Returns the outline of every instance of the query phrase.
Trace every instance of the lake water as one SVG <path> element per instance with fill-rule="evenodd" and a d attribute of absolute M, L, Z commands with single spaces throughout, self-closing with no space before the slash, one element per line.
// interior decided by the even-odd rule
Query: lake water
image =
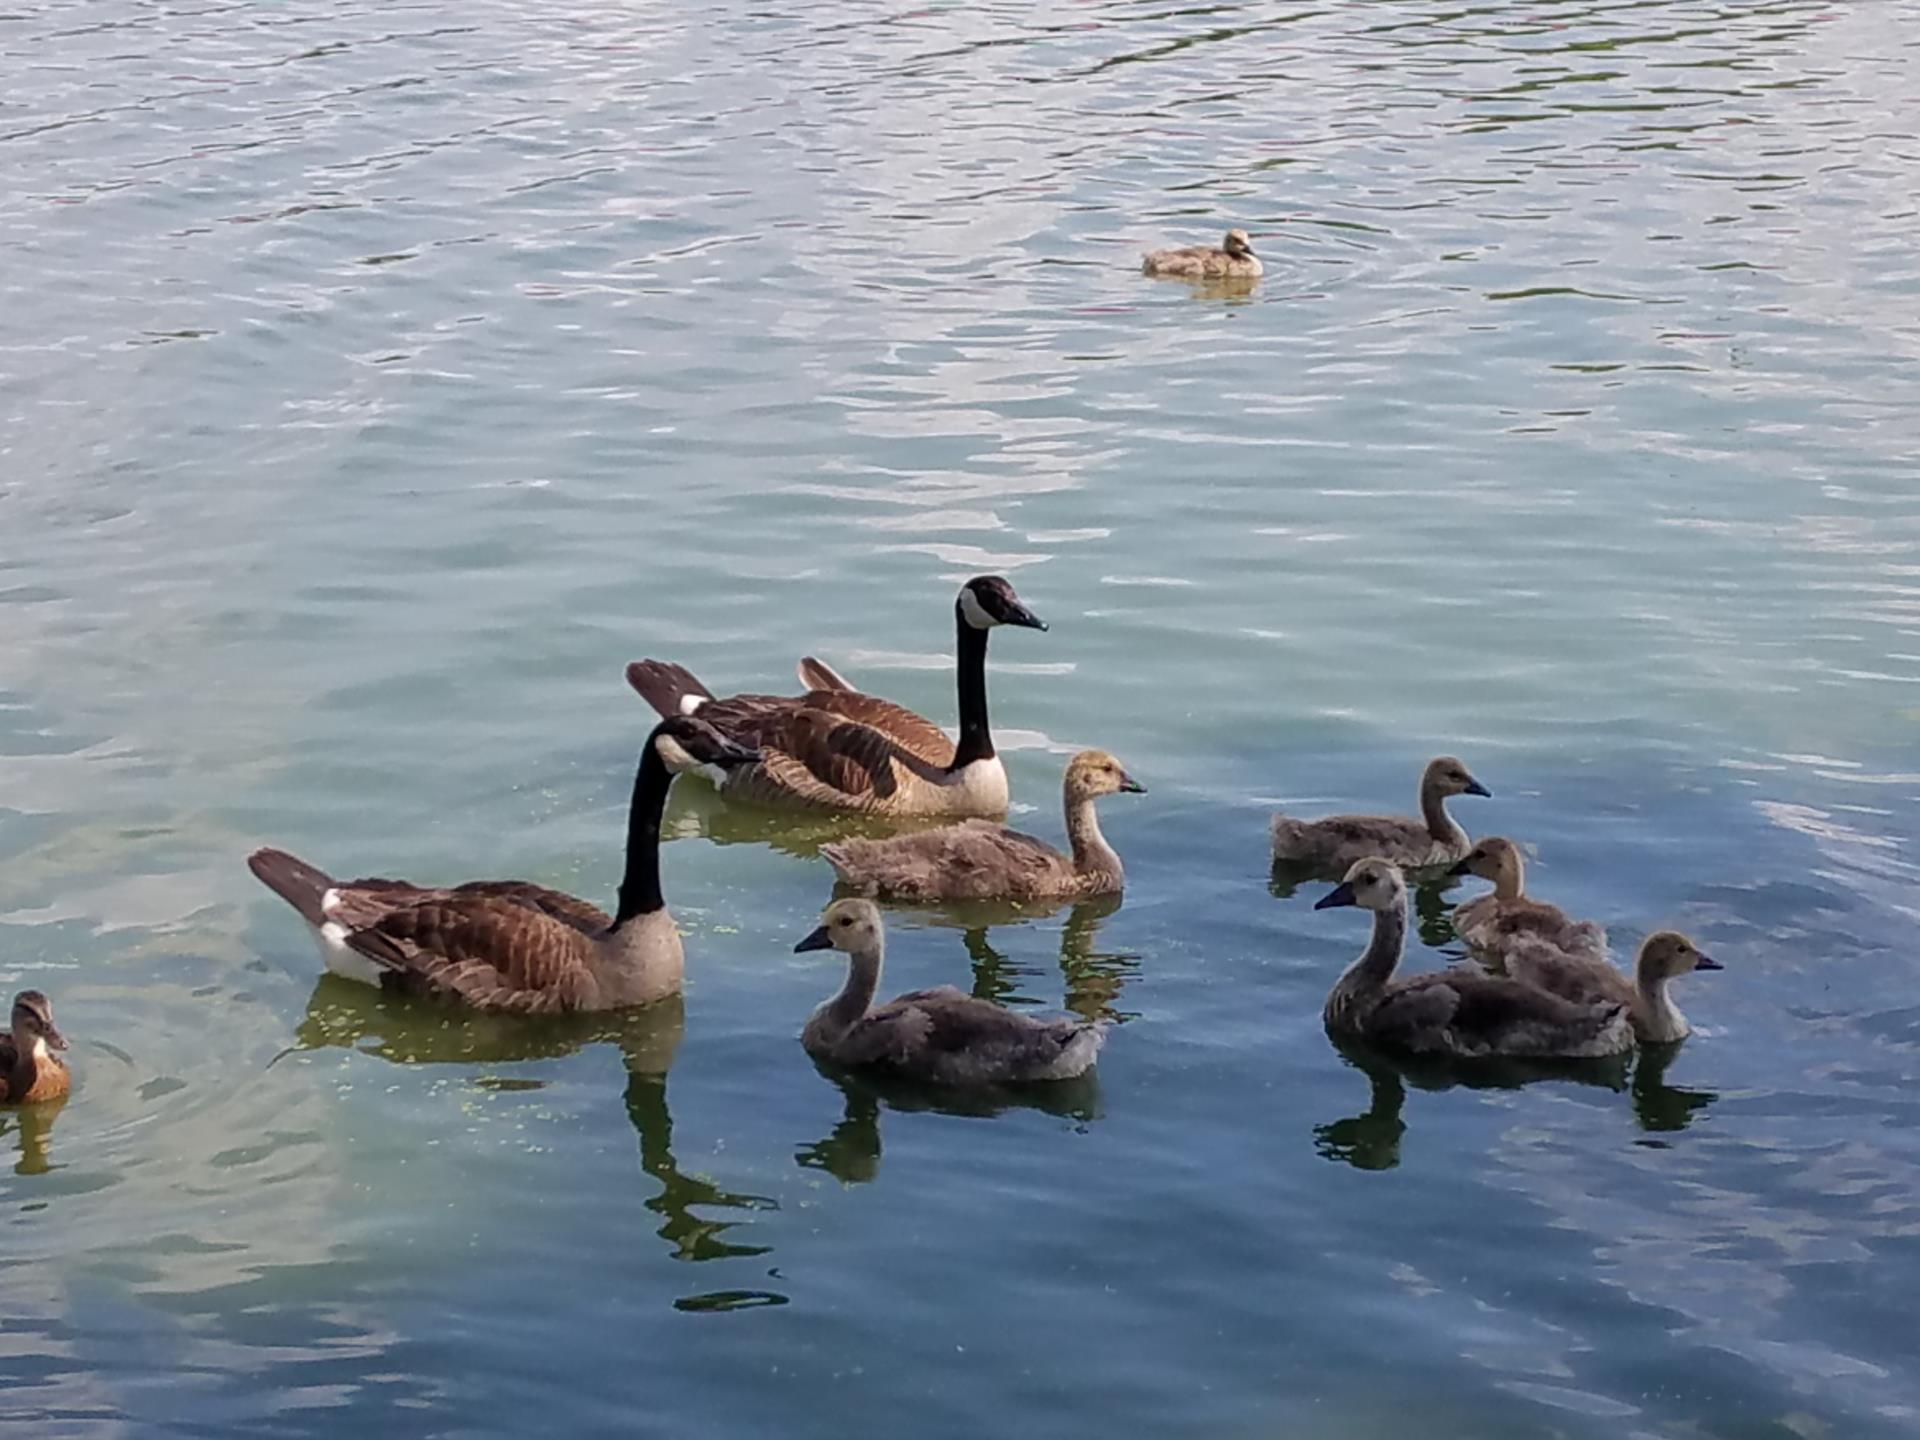
<path fill-rule="evenodd" d="M 1154 4 L 622 6 L 21 0 L 0 24 L 0 985 L 48 989 L 73 1045 L 77 1092 L 56 1116 L 0 1116 L 0 1418 L 9 1434 L 503 1434 L 544 1419 L 571 1434 L 1386 1436 L 1882 1437 L 1920 1433 L 1920 1009 L 1914 936 L 1920 771 L 1919 7 L 1909 3 Z M 953 588 L 1001 572 L 1054 628 L 996 637 L 992 702 L 1022 824 L 1055 837 L 1063 756 L 1105 744 L 1151 789 L 1103 807 L 1133 884 L 1111 912 L 896 917 L 886 985 L 969 984 L 1017 1003 L 1119 1017 L 1096 1079 L 1037 1104 L 955 1114 L 832 1082 L 799 1050 L 798 1027 L 840 979 L 833 957 L 791 954 L 830 889 L 801 832 L 679 795 L 664 870 L 690 953 L 685 1009 L 569 1027 L 467 1022 L 321 980 L 305 933 L 241 862 L 270 840 L 344 873 L 527 877 L 610 897 L 643 709 L 621 668 L 643 654 L 684 660 L 717 688 L 783 688 L 804 651 L 949 722 Z M 1455 803 L 1468 828 L 1527 842 L 1536 892 L 1610 924 L 1617 948 L 1678 923 L 1728 967 L 1683 986 L 1695 1038 L 1608 1085 L 1434 1089 L 1347 1063 L 1321 1033 L 1319 1003 L 1366 926 L 1268 886 L 1269 810 L 1409 807 L 1419 764 L 1461 754 L 1496 796 Z M 1207 242 L 1248 226 L 1269 270 L 1251 296 L 1199 292 L 1136 273 L 1146 245 Z"/>

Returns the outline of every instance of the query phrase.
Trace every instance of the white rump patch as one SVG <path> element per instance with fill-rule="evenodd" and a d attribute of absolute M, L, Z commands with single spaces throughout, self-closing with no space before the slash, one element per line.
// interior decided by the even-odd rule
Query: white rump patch
<path fill-rule="evenodd" d="M 380 984 L 384 968 L 346 943 L 350 932 L 347 926 L 331 921 L 312 931 L 325 969 L 332 973 L 357 982 L 375 986 Z"/>
<path fill-rule="evenodd" d="M 683 716 L 690 716 L 694 714 L 706 703 L 707 697 L 696 694 L 689 693 L 681 696 L 679 700 L 679 713 Z"/>
<path fill-rule="evenodd" d="M 1000 623 L 989 615 L 978 599 L 971 587 L 964 587 L 960 593 L 959 602 L 962 615 L 968 624 L 974 628 L 982 630 L 993 628 Z"/>

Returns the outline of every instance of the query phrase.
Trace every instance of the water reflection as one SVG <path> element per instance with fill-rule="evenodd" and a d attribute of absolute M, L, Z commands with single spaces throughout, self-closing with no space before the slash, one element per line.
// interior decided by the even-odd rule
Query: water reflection
<path fill-rule="evenodd" d="M 13 1172 L 21 1176 L 42 1176 L 52 1170 L 51 1139 L 55 1121 L 70 1097 L 63 1096 L 52 1101 L 0 1111 L 0 1143 L 4 1143 L 9 1135 L 16 1135 L 19 1157 Z"/>
<path fill-rule="evenodd" d="M 1076 902 L 959 902 L 937 907 L 915 907 L 909 912 L 930 927 L 960 929 L 973 974 L 972 994 L 997 1003 L 1041 1000 L 1023 990 L 1023 981 L 1039 974 L 1038 968 L 1020 963 L 992 942 L 993 928 L 1009 929 L 1066 912 L 1057 952 L 1065 1008 L 1088 1020 L 1104 1019 L 1123 1023 L 1136 1015 L 1117 1006 L 1126 984 L 1138 971 L 1141 958 L 1137 953 L 1099 949 L 1096 942 L 1105 920 L 1121 908 L 1123 896 L 1109 895 Z"/>
<path fill-rule="evenodd" d="M 1672 1133 L 1685 1130 L 1719 1098 L 1718 1092 L 1671 1086 L 1665 1082 L 1666 1071 L 1685 1046 L 1685 1040 L 1668 1044 L 1641 1047 L 1632 1074 L 1631 1095 L 1636 1118 L 1642 1129 L 1653 1134 Z M 1666 1142 L 1651 1139 L 1641 1143 L 1657 1146 Z"/>
<path fill-rule="evenodd" d="M 684 1034 L 684 1007 L 679 997 L 641 1010 L 553 1017 L 494 1015 L 455 1010 L 385 996 L 337 976 L 320 979 L 297 1031 L 295 1052 L 341 1046 L 403 1065 L 513 1063 L 571 1055 L 598 1044 L 618 1049 L 627 1078 L 623 1099 L 627 1116 L 639 1138 L 641 1168 L 660 1188 L 645 1204 L 661 1221 L 656 1231 L 674 1258 L 693 1262 L 768 1254 L 768 1246 L 740 1243 L 726 1237 L 741 1219 L 710 1219 L 698 1212 L 705 1207 L 733 1213 L 777 1210 L 774 1198 L 732 1191 L 681 1170 L 672 1152 L 673 1122 L 667 1099 L 667 1076 Z M 543 1082 L 494 1080 L 481 1082 L 491 1089 L 538 1088 Z M 691 1297 L 694 1308 L 728 1308 L 711 1297 Z M 740 1303 L 773 1303 L 756 1291 Z"/>
<path fill-rule="evenodd" d="M 1315 1151 L 1323 1157 L 1370 1170 L 1392 1169 L 1399 1163 L 1401 1143 L 1407 1129 L 1403 1115 L 1408 1086 L 1433 1093 L 1453 1089 L 1515 1089 L 1540 1081 L 1559 1081 L 1619 1091 L 1627 1089 L 1628 1056 L 1617 1056 L 1580 1060 L 1541 1060 L 1499 1056 L 1468 1061 L 1448 1057 L 1403 1055 L 1360 1041 L 1328 1036 L 1345 1061 L 1368 1077 L 1370 1102 L 1361 1114 L 1314 1126 Z"/>
<path fill-rule="evenodd" d="M 846 1185 L 872 1182 L 878 1176 L 882 1147 L 880 1116 L 883 1107 L 902 1112 L 932 1112 L 956 1117 L 991 1118 L 1016 1109 L 1029 1109 L 1087 1124 L 1099 1118 L 1101 1108 L 1097 1069 L 1075 1079 L 1028 1085 L 953 1089 L 866 1072 L 851 1072 L 816 1063 L 819 1072 L 843 1093 L 843 1115 L 825 1138 L 796 1147 L 794 1161 L 803 1168 L 825 1170 Z"/>

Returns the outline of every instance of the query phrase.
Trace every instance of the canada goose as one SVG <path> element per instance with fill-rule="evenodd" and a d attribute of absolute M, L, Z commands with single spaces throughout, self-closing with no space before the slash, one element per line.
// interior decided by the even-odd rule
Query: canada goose
<path fill-rule="evenodd" d="M 1143 273 L 1151 275 L 1193 278 L 1255 278 L 1263 273 L 1262 261 L 1255 254 L 1247 231 L 1237 227 L 1226 232 L 1221 248 L 1199 246 L 1156 250 L 1143 255 Z"/>
<path fill-rule="evenodd" d="M 1481 839 L 1448 873 L 1453 876 L 1474 875 L 1494 881 L 1495 891 L 1463 903 L 1452 913 L 1455 931 L 1471 950 L 1500 967 L 1513 943 L 1523 936 L 1543 940 L 1559 951 L 1605 962 L 1607 946 L 1605 930 L 1593 921 L 1575 921 L 1556 906 L 1530 898 L 1524 894 L 1525 865 L 1518 845 L 1503 837 Z"/>
<path fill-rule="evenodd" d="M 1462 794 L 1486 797 L 1491 794 L 1457 758 L 1443 755 L 1430 761 L 1423 772 L 1419 793 L 1421 819 L 1397 816 L 1341 815 L 1306 821 L 1280 813 L 1272 818 L 1273 855 L 1276 861 L 1339 874 L 1360 859 L 1378 857 L 1410 870 L 1455 862 L 1468 852 L 1472 841 L 1445 809 L 1446 798 Z"/>
<path fill-rule="evenodd" d="M 663 716 L 697 713 L 727 737 L 762 751 L 759 763 L 707 776 L 732 797 L 767 806 L 899 816 L 997 816 L 1006 813 L 1009 797 L 1006 769 L 995 752 L 988 724 L 985 661 L 989 630 L 1003 624 L 1046 630 L 1003 577 L 983 576 L 966 581 L 955 601 L 960 736 L 957 744 L 932 722 L 896 704 L 855 690 L 829 668 L 810 658 L 800 668 L 809 692 L 793 697 L 747 693 L 719 699 L 682 666 L 650 659 L 629 665 L 626 676 L 635 690 Z M 700 768 L 689 758 L 674 762 L 676 769 Z"/>
<path fill-rule="evenodd" d="M 796 953 L 832 948 L 850 955 L 849 975 L 838 995 L 815 1011 L 802 1031 L 802 1044 L 814 1059 L 851 1068 L 871 1067 L 924 1081 L 948 1085 L 985 1085 L 1068 1079 L 1087 1071 L 1104 1041 L 1104 1026 L 1076 1019 L 1040 1020 L 969 995 L 951 986 L 907 993 L 872 1009 L 883 963 L 884 929 L 879 909 L 870 900 L 851 898 L 834 901 L 825 911 L 822 924 L 794 947 Z"/>
<path fill-rule="evenodd" d="M 1690 1025 L 1669 994 L 1670 981 L 1696 970 L 1721 970 L 1724 965 L 1701 952 L 1687 936 L 1673 931 L 1659 931 L 1647 937 L 1639 948 L 1631 980 L 1602 956 L 1565 953 L 1538 937 L 1525 937 L 1507 949 L 1506 972 L 1517 980 L 1578 1004 L 1612 1003 L 1625 1007 L 1639 1041 L 1650 1044 L 1675 1043 L 1690 1034 Z"/>
<path fill-rule="evenodd" d="M 1490 975 L 1466 965 L 1396 981 L 1393 977 L 1403 954 L 1407 924 L 1407 892 L 1400 870 L 1384 859 L 1370 858 L 1355 862 L 1343 881 L 1315 904 L 1316 909 L 1355 905 L 1373 912 L 1371 943 L 1333 986 L 1322 1013 L 1327 1027 L 1335 1036 L 1358 1037 L 1409 1052 L 1471 1058 L 1502 1056 L 1576 1058 L 1615 1054 L 1633 1047 L 1634 1036 L 1623 1006 L 1609 1002 L 1580 1004 L 1511 978 Z"/>
<path fill-rule="evenodd" d="M 24 990 L 13 999 L 10 1031 L 0 1033 L 0 1104 L 30 1104 L 57 1099 L 69 1093 L 72 1078 L 66 1066 L 51 1052 L 67 1049 L 67 1042 L 54 1023 L 51 1003 L 40 990 Z"/>
<path fill-rule="evenodd" d="M 879 839 L 851 839 L 823 846 L 821 851 L 845 885 L 861 894 L 921 902 L 976 899 L 1064 899 L 1118 892 L 1125 886 L 1123 864 L 1101 834 L 1095 812 L 1095 798 L 1113 793 L 1145 793 L 1111 754 L 1096 749 L 1076 753 L 1066 768 L 1063 785 L 1066 826 L 1072 853 L 1064 854 L 1041 840 L 986 820 L 974 819 L 917 833 Z"/>
<path fill-rule="evenodd" d="M 314 931 L 327 968 L 345 977 L 394 989 L 444 996 L 479 1009 L 532 1013 L 597 1010 L 652 1003 L 680 992 L 683 978 L 682 941 L 660 893 L 659 828 L 671 777 L 668 755 L 726 768 L 753 762 L 756 753 L 736 744 L 699 719 L 680 716 L 657 725 L 643 747 L 630 803 L 625 867 L 614 916 L 574 896 L 523 881 L 482 881 L 436 890 L 378 877 L 340 882 L 282 850 L 262 848 L 248 858 L 253 874 L 296 909 Z"/>

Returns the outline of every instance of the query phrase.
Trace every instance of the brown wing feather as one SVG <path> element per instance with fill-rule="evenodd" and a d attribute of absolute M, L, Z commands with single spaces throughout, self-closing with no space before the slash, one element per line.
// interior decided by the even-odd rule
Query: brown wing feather
<path fill-rule="evenodd" d="M 348 928 L 346 943 L 394 972 L 400 988 L 452 996 L 477 1009 L 556 1013 L 593 1004 L 596 986 L 586 962 L 587 935 L 574 925 L 518 898 L 461 890 L 435 891 L 342 887 L 328 918 Z"/>
<path fill-rule="evenodd" d="M 935 723 L 895 703 L 854 690 L 825 689 L 813 691 L 804 697 L 804 704 L 811 709 L 822 710 L 873 731 L 930 766 L 945 767 L 952 762 L 955 752 L 955 741 Z"/>

